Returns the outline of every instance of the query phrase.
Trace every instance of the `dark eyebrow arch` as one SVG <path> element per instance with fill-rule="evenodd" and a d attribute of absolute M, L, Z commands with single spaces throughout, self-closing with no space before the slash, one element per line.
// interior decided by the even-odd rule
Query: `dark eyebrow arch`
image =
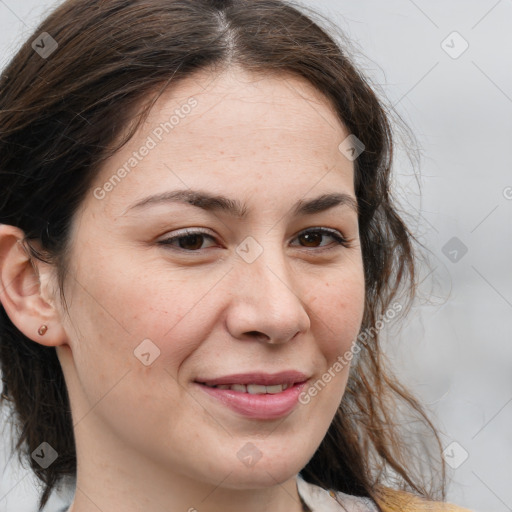
<path fill-rule="evenodd" d="M 237 200 L 230 199 L 221 195 L 215 195 L 205 191 L 193 190 L 178 190 L 149 196 L 128 207 L 124 212 L 135 209 L 145 208 L 153 205 L 171 202 L 183 202 L 203 209 L 207 211 L 223 211 L 232 215 L 240 219 L 245 219 L 248 213 L 248 209 L 246 205 Z M 313 199 L 301 200 L 294 206 L 293 213 L 295 216 L 316 214 L 327 210 L 337 206 L 347 206 L 357 214 L 359 214 L 358 204 L 356 198 L 351 195 L 344 193 L 332 193 L 330 194 L 325 194 Z"/>
<path fill-rule="evenodd" d="M 319 213 L 337 206 L 347 206 L 351 209 L 359 216 L 359 209 L 357 199 L 351 195 L 344 193 L 333 193 L 331 194 L 324 194 L 314 199 L 306 200 L 300 200 L 297 204 L 294 210 L 294 215 L 298 216 Z"/>

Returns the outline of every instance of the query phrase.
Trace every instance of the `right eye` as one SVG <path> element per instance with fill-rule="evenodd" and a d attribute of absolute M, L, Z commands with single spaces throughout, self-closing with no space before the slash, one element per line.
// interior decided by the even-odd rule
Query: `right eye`
<path fill-rule="evenodd" d="M 190 252 L 196 252 L 204 248 L 203 244 L 207 238 L 215 242 L 215 237 L 204 231 L 186 229 L 172 236 L 158 242 L 160 245 L 170 246 L 174 249 Z"/>

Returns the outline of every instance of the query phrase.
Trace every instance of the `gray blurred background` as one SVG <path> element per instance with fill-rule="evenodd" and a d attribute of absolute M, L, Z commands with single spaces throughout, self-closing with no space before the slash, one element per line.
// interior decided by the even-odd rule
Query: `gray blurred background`
<path fill-rule="evenodd" d="M 421 269 L 422 284 L 419 297 L 400 331 L 396 322 L 386 333 L 387 352 L 403 379 L 426 402 L 440 428 L 450 475 L 449 500 L 479 512 L 512 512 L 512 273 L 510 269 L 512 244 L 512 0 L 433 0 L 372 0 L 310 0 L 302 3 L 319 11 L 341 28 L 352 43 L 351 53 L 378 90 L 413 131 L 421 154 L 419 182 L 402 147 L 396 162 L 396 195 L 415 234 L 430 252 Z M 0 67 L 4 66 L 22 42 L 28 38 L 48 9 L 59 3 L 36 0 L 0 0 Z M 38 486 L 30 473 L 12 455 L 6 429 L 0 449 L 0 510 L 8 512 L 34 512 Z M 55 495 L 45 510 L 53 511 L 72 498 Z M 412 141 L 402 138 L 403 147 L 411 147 Z"/>

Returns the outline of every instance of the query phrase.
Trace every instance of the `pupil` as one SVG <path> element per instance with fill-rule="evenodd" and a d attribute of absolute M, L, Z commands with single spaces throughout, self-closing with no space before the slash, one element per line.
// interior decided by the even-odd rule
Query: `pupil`
<path fill-rule="evenodd" d="M 181 248 L 188 249 L 198 249 L 201 247 L 202 243 L 202 235 L 198 234 L 190 234 L 192 235 L 183 236 L 185 237 L 181 238 L 179 244 Z"/>
<path fill-rule="evenodd" d="M 318 244 L 321 240 L 322 234 L 318 233 L 307 233 L 302 235 L 301 235 L 303 240 L 307 246 L 314 246 Z"/>

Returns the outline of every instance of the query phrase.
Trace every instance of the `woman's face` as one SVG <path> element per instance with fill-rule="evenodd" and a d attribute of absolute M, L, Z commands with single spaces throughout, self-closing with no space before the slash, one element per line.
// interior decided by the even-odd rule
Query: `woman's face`
<path fill-rule="evenodd" d="M 364 277 L 355 203 L 353 162 L 337 148 L 349 135 L 325 99 L 306 82 L 290 76 L 254 76 L 235 69 L 216 76 L 204 72 L 186 80 L 158 100 L 143 127 L 131 141 L 106 162 L 76 216 L 72 229 L 71 266 L 65 289 L 69 311 L 61 317 L 68 340 L 57 349 L 64 370 L 72 406 L 79 463 L 89 460 L 125 473 L 136 472 L 150 465 L 190 479 L 241 489 L 271 486 L 289 479 L 307 464 L 327 431 L 345 390 L 349 367 L 334 364 L 352 346 L 361 325 L 364 303 Z M 297 397 L 325 375 L 323 387 L 306 403 Z M 201 384 L 225 377 L 236 389 L 211 388 Z M 308 380 L 283 391 L 275 385 Z M 244 393 L 241 383 L 257 384 Z"/>

